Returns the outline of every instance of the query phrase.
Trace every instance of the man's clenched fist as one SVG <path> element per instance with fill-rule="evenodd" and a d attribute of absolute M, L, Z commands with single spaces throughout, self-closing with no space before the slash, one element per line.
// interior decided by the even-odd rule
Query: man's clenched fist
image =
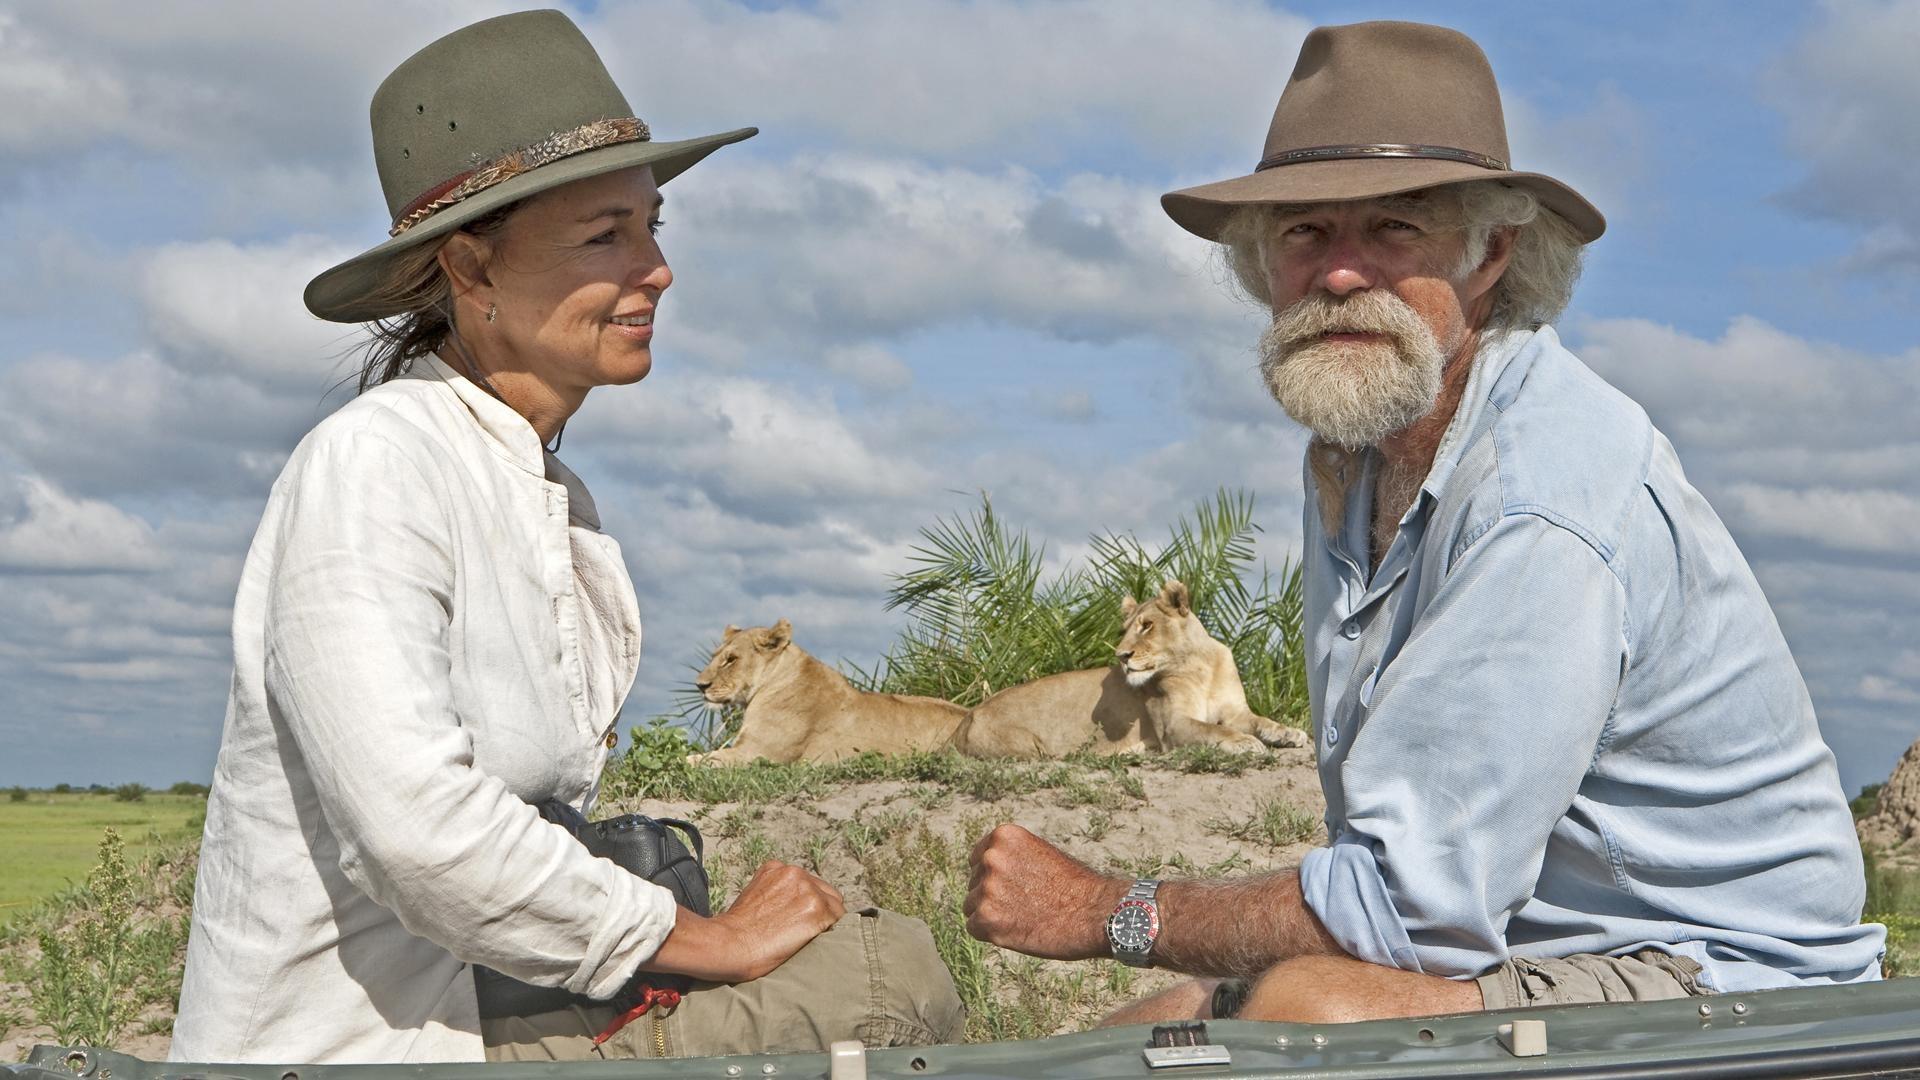
<path fill-rule="evenodd" d="M 976 938 L 1008 949 L 1048 959 L 1077 960 L 1108 955 L 1104 920 L 1126 892 L 1127 882 L 1102 876 L 1020 826 L 1009 823 L 994 828 L 971 851 L 969 888 L 964 907 L 967 931 Z"/>

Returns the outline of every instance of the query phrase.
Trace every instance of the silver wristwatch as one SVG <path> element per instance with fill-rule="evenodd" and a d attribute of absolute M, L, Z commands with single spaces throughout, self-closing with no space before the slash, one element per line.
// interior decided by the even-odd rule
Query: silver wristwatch
<path fill-rule="evenodd" d="M 1146 967 L 1151 965 L 1151 954 L 1160 932 L 1160 918 L 1156 898 L 1161 882 L 1153 879 L 1138 879 L 1114 908 L 1107 921 L 1106 927 L 1110 950 L 1114 958 L 1130 966 Z"/>

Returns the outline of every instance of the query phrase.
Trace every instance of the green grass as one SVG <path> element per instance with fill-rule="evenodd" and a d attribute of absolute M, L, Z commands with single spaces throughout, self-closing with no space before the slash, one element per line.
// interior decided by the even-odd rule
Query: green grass
<path fill-rule="evenodd" d="M 932 806 L 955 794 L 986 801 L 1046 790 L 1060 790 L 1063 804 L 1112 807 L 1145 797 L 1144 788 L 1126 771 L 1129 765 L 1160 764 L 1189 771 L 1239 771 L 1267 760 L 1265 755 L 1241 755 L 1258 760 L 1230 762 L 1201 754 L 1102 757 L 1082 752 L 1057 761 L 1018 761 L 969 758 L 949 749 L 889 756 L 867 753 L 835 763 L 774 763 L 763 760 L 733 765 L 689 764 L 685 756 L 696 748 L 681 728 L 660 722 L 632 730 L 632 752 L 610 764 L 603 780 L 603 798 L 623 803 L 641 799 L 674 799 L 708 803 L 755 802 L 818 798 L 847 783 L 897 780 L 915 785 L 915 801 Z"/>
<path fill-rule="evenodd" d="M 1254 843 L 1273 848 L 1281 848 L 1314 838 L 1320 830 L 1321 820 L 1310 812 L 1277 800 L 1261 800 L 1256 802 L 1250 813 L 1244 816 L 1223 815 L 1203 822 L 1203 828 L 1241 842 Z"/>
<path fill-rule="evenodd" d="M 1920 976 L 1920 870 L 1891 867 L 1881 862 L 1874 850 L 1869 848 L 1863 852 L 1866 864 L 1867 897 L 1863 921 L 1881 923 L 1888 928 L 1887 954 L 1883 964 L 1887 976 Z"/>
<path fill-rule="evenodd" d="M 97 844 L 109 826 L 128 839 L 127 857 L 136 860 L 147 854 L 198 837 L 205 810 L 205 797 L 148 792 L 139 801 L 120 801 L 111 792 L 59 794 L 31 791 L 25 801 L 0 801 L 0 868 L 0 926 L 23 914 L 35 902 L 50 898 L 83 882 L 95 864 Z"/>

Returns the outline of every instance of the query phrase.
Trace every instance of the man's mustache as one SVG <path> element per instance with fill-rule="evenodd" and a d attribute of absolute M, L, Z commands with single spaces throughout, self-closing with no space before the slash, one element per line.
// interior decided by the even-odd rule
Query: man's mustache
<path fill-rule="evenodd" d="M 1288 351 L 1309 344 L 1329 334 L 1344 333 L 1375 333 L 1402 341 L 1423 326 L 1417 313 L 1403 300 L 1389 291 L 1368 289 L 1340 298 L 1323 295 L 1309 295 L 1293 303 L 1273 317 L 1269 338 L 1279 341 Z"/>

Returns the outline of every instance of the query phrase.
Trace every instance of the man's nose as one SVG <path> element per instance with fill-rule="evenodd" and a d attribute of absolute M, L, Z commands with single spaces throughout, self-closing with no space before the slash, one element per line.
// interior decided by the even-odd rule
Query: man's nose
<path fill-rule="evenodd" d="M 1336 239 L 1325 252 L 1319 275 L 1319 285 L 1333 295 L 1342 297 L 1375 284 L 1376 271 L 1363 246 L 1342 236 Z"/>

